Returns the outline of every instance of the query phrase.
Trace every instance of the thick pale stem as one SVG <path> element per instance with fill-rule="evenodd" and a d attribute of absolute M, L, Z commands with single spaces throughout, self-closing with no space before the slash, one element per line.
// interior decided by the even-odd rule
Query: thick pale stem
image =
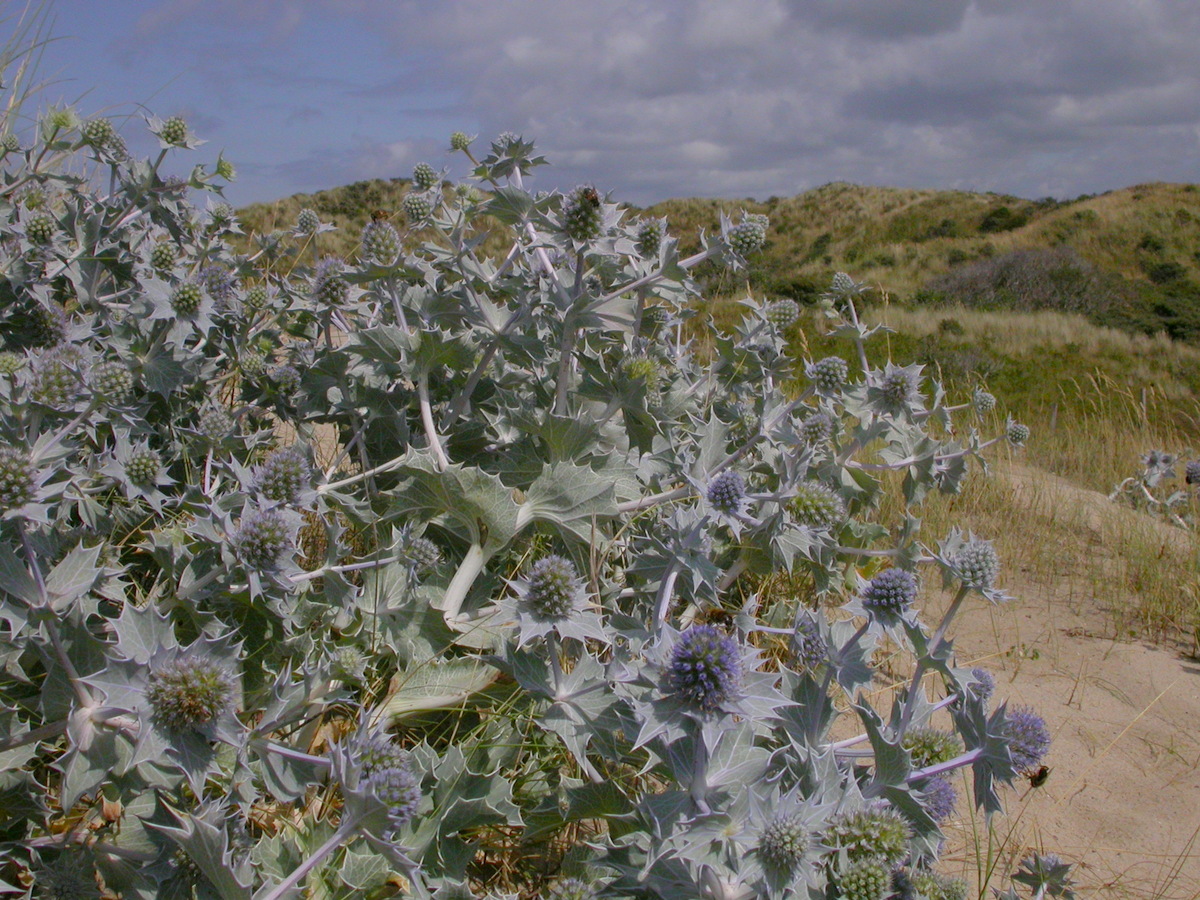
<path fill-rule="evenodd" d="M 915 770 L 908 775 L 907 781 L 911 783 L 928 779 L 971 764 L 982 756 L 984 752 L 983 748 L 975 748 L 948 761 L 940 763 L 921 769 Z"/>
<path fill-rule="evenodd" d="M 565 699 L 562 687 L 563 673 L 560 658 L 560 644 L 556 633 L 551 633 L 546 637 L 553 678 L 556 702 Z"/>
<path fill-rule="evenodd" d="M 315 756 L 265 738 L 253 738 L 251 742 L 251 747 L 260 752 L 270 752 L 282 757 L 313 765 L 322 768 L 329 768 L 330 760 L 326 757 Z"/>
<path fill-rule="evenodd" d="M 747 568 L 749 564 L 749 556 L 747 552 L 743 551 L 721 578 L 718 584 L 718 591 L 725 591 L 735 583 L 740 576 Z"/>
<path fill-rule="evenodd" d="M 495 340 L 486 348 L 464 386 L 451 403 L 443 419 L 443 430 L 447 429 L 456 422 L 465 410 L 470 399 L 496 354 L 499 348 L 499 341 Z"/>
<path fill-rule="evenodd" d="M 689 484 L 675 489 L 631 501 L 618 504 L 618 511 L 623 514 L 633 512 L 652 507 L 660 503 L 683 499 L 691 495 L 695 491 Z"/>
<path fill-rule="evenodd" d="M 445 621 L 452 629 L 457 625 L 462 606 L 470 589 L 486 564 L 488 555 L 477 542 L 469 548 L 446 591 L 443 601 L 443 613 Z"/>
<path fill-rule="evenodd" d="M 401 467 L 407 460 L 407 453 L 368 470 L 335 482 L 330 482 L 317 487 L 317 492 L 322 493 L 339 489 L 368 479 L 376 475 L 385 473 Z"/>
<path fill-rule="evenodd" d="M 58 431 L 49 442 L 41 446 L 38 452 L 32 456 L 31 461 L 35 463 L 42 458 L 72 432 L 96 410 L 100 404 L 100 399 L 93 399 L 86 408 Z"/>
<path fill-rule="evenodd" d="M 674 590 L 674 585 L 679 573 L 678 569 L 673 563 L 671 568 L 661 584 L 656 604 L 655 621 L 655 628 L 656 632 L 660 631 L 668 615 Z"/>
<path fill-rule="evenodd" d="M 863 372 L 867 372 L 869 368 L 864 343 L 861 334 L 856 333 L 855 338 L 855 342 Z M 852 298 L 846 296 L 846 304 L 852 322 L 856 329 L 861 329 L 861 327 Z"/>
<path fill-rule="evenodd" d="M 562 340 L 560 346 L 560 355 L 556 379 L 556 391 L 554 413 L 559 416 L 566 416 L 568 412 L 568 391 L 572 379 L 573 357 L 575 342 L 575 329 L 573 317 L 568 311 L 564 319 Z"/>
<path fill-rule="evenodd" d="M 845 468 L 871 472 L 895 471 L 923 461 L 929 457 L 907 457 L 909 458 L 890 463 L 862 463 L 848 459 L 844 462 Z M 987 448 L 998 442 L 1002 439 L 998 437 L 982 443 L 975 449 L 965 449 L 934 457 L 936 462 L 945 462 L 961 458 Z"/>
<path fill-rule="evenodd" d="M 863 733 L 853 737 L 826 745 L 822 750 L 838 752 L 847 748 L 852 747 L 869 739 L 869 734 Z M 932 705 L 931 712 L 936 711 L 950 705 L 959 698 L 960 694 L 952 694 L 942 700 Z M 759 630 L 767 630 L 760 628 Z"/>
<path fill-rule="evenodd" d="M 663 272 L 659 270 L 617 287 L 599 299 L 599 303 L 605 303 L 617 298 L 631 291 L 642 289 L 659 281 L 666 280 Z M 688 270 L 705 261 L 718 253 L 717 248 L 711 248 L 679 261 L 677 265 L 680 269 Z"/>
<path fill-rule="evenodd" d="M 332 566 L 327 566 L 292 576 L 290 580 L 294 583 L 301 583 L 330 574 L 360 571 L 376 568 L 380 568 L 401 561 L 402 556 L 393 556 L 380 559 Z"/>
<path fill-rule="evenodd" d="M 431 452 L 433 453 L 438 471 L 444 471 L 449 466 L 449 462 L 444 452 L 433 421 L 429 392 L 427 371 L 421 371 L 418 380 L 418 395 L 420 407 L 421 418 Z"/>

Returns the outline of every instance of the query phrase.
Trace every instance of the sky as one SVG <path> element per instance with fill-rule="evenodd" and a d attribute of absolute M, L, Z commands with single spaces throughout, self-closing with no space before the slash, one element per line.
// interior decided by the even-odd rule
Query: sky
<path fill-rule="evenodd" d="M 82 115 L 112 115 L 133 149 L 151 152 L 142 117 L 182 115 L 206 145 L 177 161 L 181 172 L 222 152 L 240 171 L 225 196 L 237 206 L 372 178 L 408 177 L 421 160 L 460 178 L 468 169 L 464 157 L 447 152 L 451 131 L 477 135 L 481 151 L 503 130 L 533 139 L 552 165 L 538 170 L 532 187 L 552 191 L 590 182 L 615 199 L 642 205 L 679 195 L 755 199 L 791 195 L 833 181 L 900 187 L 974 190 L 1063 199 L 1149 181 L 1200 182 L 1200 3 L 1191 0 L 392 0 L 48 0 L 53 36 L 37 72 L 48 83 L 38 102 L 72 102 Z M 4 14 L 19 12 L 25 0 L 0 0 Z"/>

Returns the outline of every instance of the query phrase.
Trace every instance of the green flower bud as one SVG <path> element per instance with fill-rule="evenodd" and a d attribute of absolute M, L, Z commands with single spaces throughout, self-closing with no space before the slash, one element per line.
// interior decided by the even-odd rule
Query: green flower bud
<path fill-rule="evenodd" d="M 297 218 L 296 229 L 297 233 L 308 235 L 315 234 L 320 226 L 320 219 L 317 213 L 310 208 L 304 208 L 299 213 Z"/>
<path fill-rule="evenodd" d="M 142 448 L 133 451 L 124 468 L 125 474 L 130 483 L 138 487 L 147 488 L 155 485 L 162 470 L 162 464 L 158 454 L 148 448 Z"/>
<path fill-rule="evenodd" d="M 203 291 L 201 286 L 194 282 L 185 282 L 177 287 L 172 294 L 170 302 L 172 308 L 180 317 L 191 318 L 199 312 L 203 299 Z"/>
<path fill-rule="evenodd" d="M 0 353 L 0 375 L 7 375 L 11 376 L 25 367 L 27 363 L 26 357 L 22 354 L 11 351 L 4 351 Z"/>
<path fill-rule="evenodd" d="M 797 522 L 817 530 L 829 530 L 838 527 L 846 517 L 846 509 L 841 497 L 831 488 L 814 480 L 800 484 L 797 488 L 796 496 L 790 501 L 789 508 Z"/>
<path fill-rule="evenodd" d="M 36 495 L 38 471 L 30 458 L 30 454 L 21 448 L 6 446 L 0 448 L 0 510 L 7 512 L 21 507 L 33 501 Z"/>
<path fill-rule="evenodd" d="M 126 401 L 134 388 L 134 376 L 126 364 L 115 359 L 99 363 L 91 372 L 91 386 L 97 397 L 106 405 L 117 406 Z"/>
<path fill-rule="evenodd" d="M 417 164 L 414 168 L 412 181 L 416 189 L 423 191 L 428 190 L 432 188 L 439 183 L 439 176 L 432 166 L 427 163 L 422 162 Z"/>
<path fill-rule="evenodd" d="M 576 242 L 585 242 L 593 240 L 600 236 L 602 225 L 601 197 L 593 186 L 579 186 L 564 199 L 562 210 L 564 231 Z"/>
<path fill-rule="evenodd" d="M 116 132 L 111 122 L 104 118 L 97 118 L 86 123 L 82 130 L 82 137 L 85 143 L 97 149 L 103 149 L 113 143 L 116 138 Z"/>
<path fill-rule="evenodd" d="M 25 225 L 26 236 L 31 243 L 44 246 L 52 242 L 57 231 L 57 226 L 53 218 L 48 215 L 42 214 L 34 217 Z"/>
<path fill-rule="evenodd" d="M 176 116 L 170 118 L 163 122 L 159 132 L 160 139 L 170 145 L 183 147 L 186 143 L 188 134 L 186 121 L 182 117 Z"/>
<path fill-rule="evenodd" d="M 411 193 L 404 197 L 402 204 L 407 221 L 413 226 L 417 226 L 426 222 L 433 212 L 433 206 L 429 199 L 419 194 Z"/>
<path fill-rule="evenodd" d="M 164 241 L 154 245 L 150 254 L 151 265 L 158 271 L 168 271 L 174 266 L 178 255 L 177 247 L 172 242 Z"/>
<path fill-rule="evenodd" d="M 151 673 L 146 694 L 152 708 L 154 718 L 169 730 L 182 732 L 197 730 L 211 724 L 233 707 L 235 688 L 234 678 L 216 661 L 198 656 L 194 657 L 178 657 L 162 665 Z"/>

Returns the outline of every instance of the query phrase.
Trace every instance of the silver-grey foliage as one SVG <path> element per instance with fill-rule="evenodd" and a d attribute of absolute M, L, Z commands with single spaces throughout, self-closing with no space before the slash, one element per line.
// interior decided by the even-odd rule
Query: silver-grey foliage
<path fill-rule="evenodd" d="M 420 167 L 403 213 L 425 242 L 386 223 L 368 229 L 356 260 L 320 258 L 321 219 L 306 208 L 291 231 L 234 247 L 238 218 L 218 201 L 205 213 L 184 200 L 188 190 L 218 194 L 232 167 L 196 165 L 186 182 L 163 174 L 168 160 L 200 143 L 181 117 L 149 121 L 162 149 L 152 161 L 129 157 L 112 125 L 58 112 L 0 165 L 0 891 L 36 880 L 76 894 L 277 899 L 304 887 L 328 897 L 382 896 L 397 875 L 413 897 L 468 897 L 504 876 L 510 893 L 678 898 L 882 896 L 907 884 L 933 884 L 947 801 L 927 788 L 933 778 L 967 767 L 978 806 L 999 809 L 997 789 L 1046 752 L 1032 712 L 990 709 L 973 673 L 956 665 L 946 629 L 972 591 L 996 602 L 999 562 L 991 545 L 956 531 L 932 549 L 921 543 L 917 510 L 928 490 L 955 491 L 987 441 L 967 422 L 951 431 L 952 408 L 918 366 L 870 365 L 856 306 L 863 287 L 840 274 L 821 306 L 858 358 L 797 361 L 784 331 L 796 329 L 796 304 L 750 302 L 737 329 L 692 343 L 697 288 L 688 273 L 706 260 L 739 269 L 770 237 L 765 218 L 728 219 L 686 259 L 664 221 L 636 221 L 593 186 L 546 196 L 523 185 L 542 160 L 523 136 L 497 138 L 466 185 L 444 185 L 432 166 Z M 913 658 L 912 679 L 886 708 L 869 663 L 882 630 Z M 930 630 L 914 612 L 918 569 L 936 564 L 957 594 L 945 618 Z M 815 586 L 817 610 L 758 590 L 769 572 L 805 574 Z M 900 526 L 880 523 L 880 499 L 899 473 Z M 829 730 L 841 715 L 859 719 L 860 737 L 834 741 Z M 933 727 L 950 754 L 913 756 Z M 479 252 L 490 233 L 510 248 L 492 259 Z M 472 139 L 456 132 L 450 145 L 470 156 Z M 536 870 L 517 858 L 541 846 Z"/>

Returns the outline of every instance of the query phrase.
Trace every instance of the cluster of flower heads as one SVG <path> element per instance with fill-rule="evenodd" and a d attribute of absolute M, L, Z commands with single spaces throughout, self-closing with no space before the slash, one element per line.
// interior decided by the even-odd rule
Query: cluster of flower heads
<path fill-rule="evenodd" d="M 341 784 L 346 803 L 346 812 L 364 831 L 389 840 L 416 814 L 423 797 L 420 776 L 409 753 L 396 744 L 387 734 L 371 729 L 364 721 L 353 735 L 334 746 L 330 755 L 333 778 Z"/>

